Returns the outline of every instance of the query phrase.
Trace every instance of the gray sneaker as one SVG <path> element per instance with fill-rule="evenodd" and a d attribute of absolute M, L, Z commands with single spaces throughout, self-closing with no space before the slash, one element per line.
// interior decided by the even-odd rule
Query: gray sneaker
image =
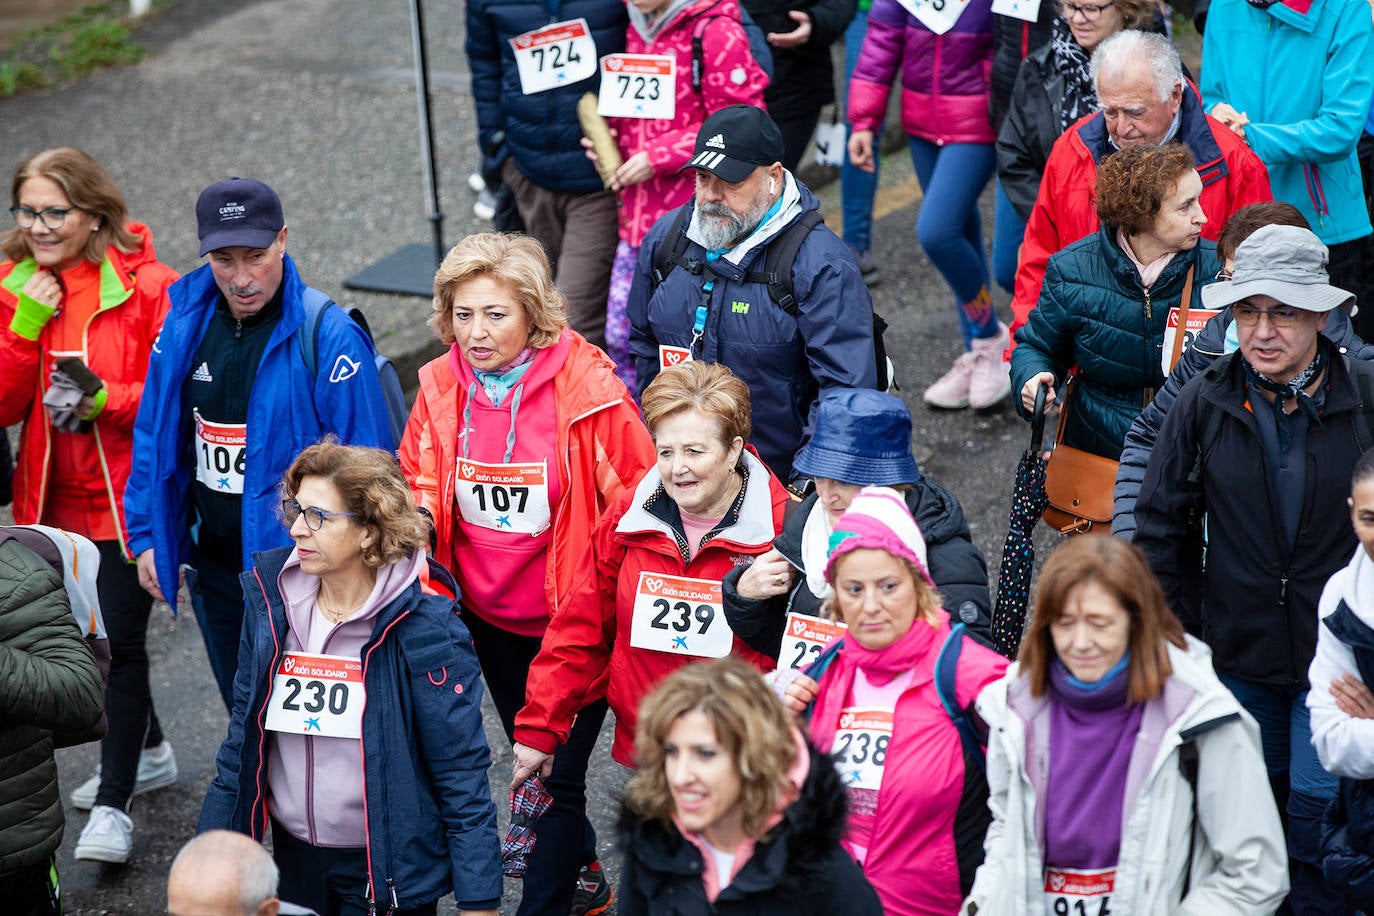
<path fill-rule="evenodd" d="M 174 784 L 178 776 L 178 770 L 174 753 L 170 744 L 165 741 L 153 748 L 145 748 L 140 755 L 133 795 L 139 795 Z M 93 806 L 99 790 L 101 768 L 98 764 L 94 775 L 71 792 L 70 799 L 72 806 L 79 810 L 90 810 Z"/>

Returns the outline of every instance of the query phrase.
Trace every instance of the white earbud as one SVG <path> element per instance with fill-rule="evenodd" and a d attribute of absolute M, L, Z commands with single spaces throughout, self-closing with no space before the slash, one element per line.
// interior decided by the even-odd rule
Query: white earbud
<path fill-rule="evenodd" d="M 769 193 L 772 194 L 776 192 L 776 186 L 775 181 L 770 175 L 769 182 Z"/>

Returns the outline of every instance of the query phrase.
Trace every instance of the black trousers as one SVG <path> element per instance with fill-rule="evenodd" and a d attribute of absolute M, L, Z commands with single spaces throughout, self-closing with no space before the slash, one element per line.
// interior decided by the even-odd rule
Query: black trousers
<path fill-rule="evenodd" d="M 295 837 L 273 818 L 272 823 L 273 856 L 280 873 L 278 898 L 294 905 L 308 907 L 323 916 L 366 916 L 369 912 L 367 897 L 367 861 L 365 848 L 330 848 L 313 846 Z M 376 916 L 434 916 L 437 910 L 437 902 L 410 909 L 389 910 L 384 888 L 373 896 L 377 901 Z"/>

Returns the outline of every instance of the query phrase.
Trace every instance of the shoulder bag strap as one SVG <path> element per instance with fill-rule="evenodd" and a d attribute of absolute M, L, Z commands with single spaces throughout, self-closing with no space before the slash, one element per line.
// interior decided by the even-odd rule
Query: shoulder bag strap
<path fill-rule="evenodd" d="M 1181 356 L 1184 341 L 1188 315 L 1190 308 L 1195 266 L 1190 266 L 1185 278 L 1182 294 L 1178 311 L 1178 322 L 1171 351 L 1169 367 L 1171 371 L 1177 363 Z"/>

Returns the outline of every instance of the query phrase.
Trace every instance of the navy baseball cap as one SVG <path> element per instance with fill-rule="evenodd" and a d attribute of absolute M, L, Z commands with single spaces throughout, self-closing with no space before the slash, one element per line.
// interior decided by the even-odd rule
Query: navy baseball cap
<path fill-rule="evenodd" d="M 699 130 L 693 157 L 680 171 L 692 168 L 708 171 L 728 183 L 734 184 L 744 180 L 758 167 L 780 162 L 784 156 L 783 142 L 780 130 L 768 114 L 755 106 L 739 104 L 721 109 L 708 117 Z"/>
<path fill-rule="evenodd" d="M 276 193 L 267 184 L 251 179 L 233 177 L 211 185 L 201 193 L 196 208 L 201 256 L 218 249 L 232 247 L 263 249 L 270 247 L 285 224 L 281 203 Z"/>

